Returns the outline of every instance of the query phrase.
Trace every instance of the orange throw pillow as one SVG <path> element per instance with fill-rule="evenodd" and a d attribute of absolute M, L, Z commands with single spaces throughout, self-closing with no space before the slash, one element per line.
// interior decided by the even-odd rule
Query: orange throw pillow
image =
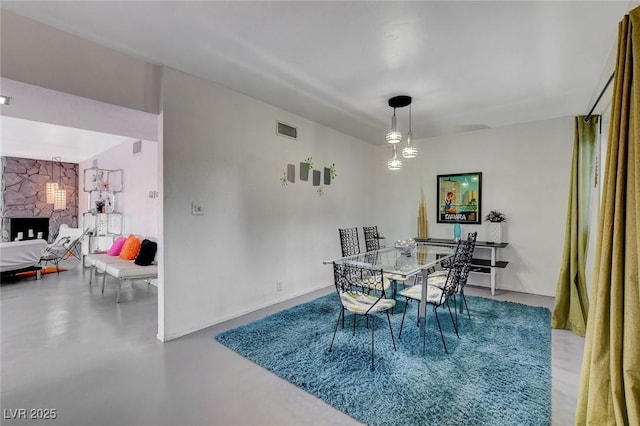
<path fill-rule="evenodd" d="M 126 260 L 134 260 L 139 252 L 141 245 L 141 241 L 136 237 L 132 234 L 133 235 L 129 235 L 125 242 L 119 255 L 120 258 Z"/>

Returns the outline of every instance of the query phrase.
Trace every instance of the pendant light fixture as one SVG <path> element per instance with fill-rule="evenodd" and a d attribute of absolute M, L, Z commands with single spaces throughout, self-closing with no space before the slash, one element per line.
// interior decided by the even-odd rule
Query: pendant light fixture
<path fill-rule="evenodd" d="M 392 118 L 391 131 L 387 134 L 386 139 L 388 143 L 392 144 L 392 159 L 387 162 L 387 166 L 389 170 L 399 170 L 402 166 L 402 161 L 398 158 L 396 145 L 402 140 L 402 134 L 397 130 L 396 113 L 396 108 L 406 107 L 411 105 L 412 100 L 411 96 L 402 95 L 393 97 L 388 100 L 388 105 L 394 109 Z M 403 156 L 406 158 L 414 158 L 417 154 L 417 149 L 412 145 L 411 118 L 411 111 L 409 117 L 409 124 L 408 143 L 407 147 L 403 149 Z"/>
<path fill-rule="evenodd" d="M 54 161 L 57 159 L 54 157 L 51 162 L 51 181 L 46 183 L 46 200 L 47 204 L 54 204 L 55 200 L 55 193 L 58 189 L 58 182 L 54 181 Z"/>
<path fill-rule="evenodd" d="M 55 191 L 55 197 L 53 210 L 65 210 L 66 208 L 66 191 L 63 189 L 59 189 Z"/>
<path fill-rule="evenodd" d="M 389 170 L 395 171 L 396 170 L 400 170 L 402 166 L 402 161 L 398 158 L 396 144 L 393 144 L 392 148 L 392 152 L 393 154 L 392 159 L 388 161 L 387 165 Z"/>
<path fill-rule="evenodd" d="M 386 138 L 387 142 L 394 145 L 400 142 L 402 138 L 402 134 L 399 132 L 397 130 L 396 116 L 395 111 L 396 107 L 394 107 L 394 110 L 392 118 L 391 131 L 387 134 Z"/>
<path fill-rule="evenodd" d="M 46 184 L 46 193 L 47 203 L 53 204 L 53 210 L 66 210 L 66 192 L 62 186 L 62 168 L 61 157 L 52 157 L 52 181 Z M 54 181 L 54 162 L 57 162 L 59 167 L 59 181 L 57 182 Z"/>
<path fill-rule="evenodd" d="M 407 134 L 407 146 L 403 149 L 402 153 L 404 158 L 415 158 L 418 152 L 417 148 L 412 144 L 412 139 L 413 139 L 411 127 L 411 105 L 409 105 L 409 130 Z"/>

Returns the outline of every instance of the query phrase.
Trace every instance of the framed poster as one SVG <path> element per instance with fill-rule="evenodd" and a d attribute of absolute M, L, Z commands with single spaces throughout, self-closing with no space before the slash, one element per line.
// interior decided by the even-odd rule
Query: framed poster
<path fill-rule="evenodd" d="M 482 172 L 474 172 L 472 173 L 465 173 L 442 175 L 437 175 L 437 204 L 438 208 L 437 223 L 481 224 L 481 198 Z"/>

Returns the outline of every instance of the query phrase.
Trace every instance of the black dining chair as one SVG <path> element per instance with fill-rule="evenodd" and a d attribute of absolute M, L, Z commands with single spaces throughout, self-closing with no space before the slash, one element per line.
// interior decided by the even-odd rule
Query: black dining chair
<path fill-rule="evenodd" d="M 438 308 L 446 305 L 449 312 L 456 335 L 460 338 L 458 331 L 457 322 L 454 318 L 449 302 L 453 300 L 455 310 L 455 297 L 461 278 L 467 274 L 470 266 L 465 260 L 461 248 L 460 243 L 454 255 L 452 264 L 444 277 L 444 284 L 442 287 L 430 284 L 427 279 L 427 295 L 426 304 L 432 306 L 434 312 L 444 348 L 446 354 L 448 352 L 438 313 Z M 408 305 L 411 300 L 421 301 L 422 297 L 422 284 L 417 284 L 398 293 L 406 298 L 406 302 L 401 323 L 399 335 L 400 340 L 402 331 Z M 418 321 L 420 319 L 418 313 Z"/>
<path fill-rule="evenodd" d="M 378 231 L 377 226 L 364 226 L 363 231 L 365 239 L 366 252 L 376 251 L 380 249 L 380 237 Z M 409 278 L 394 274 L 385 274 L 385 279 L 391 282 L 393 286 L 393 290 L 392 297 L 395 298 L 397 290 L 398 282 L 405 286 Z M 394 309 L 395 312 L 395 306 Z"/>
<path fill-rule="evenodd" d="M 367 327 L 371 327 L 371 370 L 375 370 L 374 355 L 374 346 L 375 314 L 385 312 L 387 318 L 394 350 L 396 350 L 396 346 L 389 315 L 389 310 L 395 306 L 396 301 L 386 297 L 382 270 L 374 270 L 353 265 L 334 263 L 334 280 L 341 307 L 328 352 L 332 352 L 337 330 L 341 320 L 344 328 L 344 317 L 346 310 L 354 313 L 353 332 L 355 336 L 356 315 L 362 315 L 366 317 Z"/>
<path fill-rule="evenodd" d="M 355 255 L 360 253 L 360 248 L 357 228 L 344 228 L 339 230 L 340 240 L 342 252 L 342 257 L 348 256 Z"/>
<path fill-rule="evenodd" d="M 464 287 L 466 286 L 467 282 L 474 251 L 477 237 L 477 232 L 473 232 L 468 234 L 467 239 L 464 246 L 465 257 L 465 261 L 469 264 L 469 269 L 467 269 L 465 275 L 461 276 L 459 285 L 458 292 L 461 296 L 463 302 L 470 321 L 471 319 L 470 312 L 468 307 L 466 298 L 464 294 Z"/>
<path fill-rule="evenodd" d="M 380 249 L 379 236 L 377 226 L 364 226 L 363 229 L 365 241 L 366 251 L 368 252 Z"/>
<path fill-rule="evenodd" d="M 461 295 L 461 306 L 463 305 L 467 312 L 469 320 L 471 320 L 470 312 L 468 306 L 466 298 L 464 294 L 464 287 L 466 286 L 468 279 L 468 275 L 471 269 L 471 265 L 477 237 L 477 231 L 475 232 L 468 233 L 466 240 L 460 243 L 460 252 L 462 261 L 468 264 L 469 266 L 464 275 L 460 277 L 460 281 L 456 292 Z M 451 258 L 447 261 L 443 262 L 444 270 L 430 273 L 429 277 L 428 284 L 437 286 L 441 288 L 444 286 L 445 279 L 452 262 Z M 457 322 L 457 309 L 456 311 L 456 324 Z"/>

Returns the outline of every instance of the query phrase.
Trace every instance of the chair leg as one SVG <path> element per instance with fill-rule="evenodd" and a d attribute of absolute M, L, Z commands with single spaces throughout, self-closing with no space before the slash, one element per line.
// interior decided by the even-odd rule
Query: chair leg
<path fill-rule="evenodd" d="M 89 284 L 91 288 L 93 278 L 95 271 L 95 266 L 91 266 L 90 268 L 89 275 L 90 277 Z"/>
<path fill-rule="evenodd" d="M 394 347 L 394 351 L 398 351 L 397 350 L 394 337 L 393 335 L 392 328 L 391 324 L 388 310 L 387 309 L 386 313 L 391 336 L 393 345 Z"/>
<path fill-rule="evenodd" d="M 353 331 L 352 335 L 355 336 L 356 322 L 357 314 L 354 313 L 353 316 Z"/>
<path fill-rule="evenodd" d="M 449 300 L 448 298 L 446 304 L 449 311 L 450 316 L 454 327 L 454 329 L 458 338 L 460 338 L 458 331 L 457 323 L 457 319 L 454 319 L 452 312 L 450 308 Z M 455 305 L 455 298 L 454 300 L 454 307 Z M 457 314 L 456 317 L 457 318 Z"/>
<path fill-rule="evenodd" d="M 399 339 L 401 338 L 402 328 L 403 330 L 403 325 L 406 314 L 407 308 L 409 303 L 409 299 L 407 297 L 406 299 L 405 306 L 401 323 L 399 334 Z"/>
<path fill-rule="evenodd" d="M 441 337 L 445 351 L 445 353 L 449 354 L 448 353 L 448 352 L 443 334 L 441 327 L 441 326 L 437 312 L 437 308 L 434 307 L 434 311 L 437 322 L 441 336 Z"/>
<path fill-rule="evenodd" d="M 338 326 L 340 322 L 341 316 L 343 320 L 343 328 L 344 326 L 344 308 L 342 308 L 339 314 L 334 331 L 333 337 L 331 341 L 330 347 L 328 351 L 329 352 L 331 352 L 334 341 L 337 331 Z"/>
<path fill-rule="evenodd" d="M 393 280 L 391 281 L 392 291 L 392 299 L 395 300 L 396 300 L 397 292 L 397 284 L 398 286 L 397 280 Z M 395 313 L 396 304 L 395 306 L 395 303 L 392 309 L 392 312 Z"/>
<path fill-rule="evenodd" d="M 102 294 L 104 294 L 105 285 L 106 277 L 106 272 L 107 271 L 103 272 L 102 283 Z M 97 269 L 96 272 L 97 274 Z"/>
<path fill-rule="evenodd" d="M 460 294 L 462 295 L 462 300 L 464 303 L 465 308 L 467 311 L 469 320 L 471 320 L 470 313 L 467 303 L 466 298 L 464 295 L 463 289 Z"/>
<path fill-rule="evenodd" d="M 453 311 L 455 316 L 455 322 L 456 326 L 458 329 L 459 331 L 459 325 L 458 312 L 456 308 L 455 308 L 457 305 L 457 294 L 454 294 L 453 297 L 454 303 L 454 307 Z"/>

